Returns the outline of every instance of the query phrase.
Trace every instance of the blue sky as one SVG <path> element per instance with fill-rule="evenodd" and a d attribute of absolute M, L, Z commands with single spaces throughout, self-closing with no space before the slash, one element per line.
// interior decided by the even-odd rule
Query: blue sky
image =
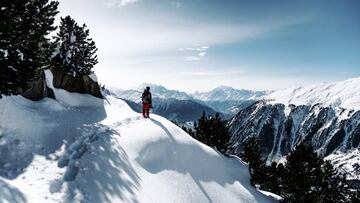
<path fill-rule="evenodd" d="M 172 1 L 158 0 L 60 0 L 60 16 L 71 15 L 80 23 L 85 23 L 89 26 L 91 35 L 99 48 L 99 63 L 95 69 L 101 83 L 122 88 L 130 88 L 144 82 L 160 84 L 170 88 L 192 92 L 196 90 L 208 90 L 220 85 L 228 85 L 232 87 L 258 90 L 267 89 L 278 89 L 327 81 L 342 80 L 360 76 L 360 1 L 356 0 L 291 1 L 209 0 L 176 0 Z"/>

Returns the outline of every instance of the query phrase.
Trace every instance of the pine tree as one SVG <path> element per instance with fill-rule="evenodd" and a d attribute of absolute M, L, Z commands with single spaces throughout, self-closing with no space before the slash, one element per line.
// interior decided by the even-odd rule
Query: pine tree
<path fill-rule="evenodd" d="M 89 36 L 89 30 L 85 24 L 80 26 L 69 16 L 64 17 L 66 18 L 61 18 L 60 28 L 59 32 L 55 38 L 55 42 L 57 46 L 53 55 L 53 64 L 55 68 L 59 68 L 64 70 L 68 74 L 75 76 L 80 76 L 87 75 L 91 74 L 91 70 L 98 62 L 96 54 L 97 49 L 93 40 Z"/>
<path fill-rule="evenodd" d="M 308 202 L 333 203 L 350 202 L 350 195 L 344 174 L 339 174 L 330 161 L 324 161 L 323 157 L 314 152 L 311 145 L 301 144 L 296 147 L 297 148 L 288 155 L 285 168 L 282 195 L 285 199 L 285 202 Z"/>
<path fill-rule="evenodd" d="M 322 167 L 323 175 L 322 183 L 321 188 L 321 197 L 320 195 L 321 202 L 328 203 L 337 203 L 348 202 L 347 199 L 350 195 L 348 186 L 346 182 L 346 178 L 344 174 L 340 174 L 334 167 L 331 163 L 330 161 L 325 161 L 325 162 Z"/>
<path fill-rule="evenodd" d="M 262 189 L 272 192 L 276 194 L 281 194 L 282 189 L 283 185 L 283 175 L 285 170 L 283 164 L 277 164 L 276 162 L 272 162 L 269 167 L 268 165 L 266 168 L 266 174 L 264 178 L 264 182 L 262 186 Z"/>
<path fill-rule="evenodd" d="M 51 43 L 47 37 L 50 32 L 56 29 L 53 25 L 55 16 L 57 13 L 58 2 L 46 0 L 13 0 L 11 1 L 3 1 L 1 5 L 0 16 L 0 90 L 0 94 L 8 95 L 19 94 L 28 88 L 30 82 L 35 79 L 42 68 L 47 65 L 49 60 Z"/>
<path fill-rule="evenodd" d="M 264 185 L 266 177 L 266 164 L 261 155 L 261 150 L 257 140 L 258 139 L 253 136 L 249 136 L 244 142 L 244 150 L 241 156 L 242 159 L 249 164 L 249 170 L 251 178 L 251 184 L 258 187 L 262 188 Z"/>
<path fill-rule="evenodd" d="M 205 113 L 206 112 L 204 112 L 201 117 L 194 125 L 194 130 L 193 137 L 199 141 L 207 145 L 215 148 L 224 154 L 227 149 L 227 145 L 229 141 L 230 137 L 230 135 L 228 127 L 226 123 L 226 121 L 223 121 L 218 113 L 214 116 L 207 117 Z"/>
<path fill-rule="evenodd" d="M 322 175 L 321 165 L 323 164 L 323 159 L 316 154 L 311 146 L 305 144 L 301 144 L 296 147 L 296 149 L 289 154 L 286 161 L 285 175 L 284 184 L 283 197 L 285 198 L 285 202 L 317 202 L 320 195 L 320 191 Z"/>

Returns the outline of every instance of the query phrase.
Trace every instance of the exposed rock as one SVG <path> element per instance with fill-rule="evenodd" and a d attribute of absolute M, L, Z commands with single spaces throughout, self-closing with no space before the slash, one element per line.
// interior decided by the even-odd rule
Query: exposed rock
<path fill-rule="evenodd" d="M 269 161 L 278 159 L 288 154 L 298 143 L 303 142 L 311 144 L 320 153 L 326 156 L 336 151 L 346 152 L 352 149 L 360 147 L 360 111 L 354 111 L 330 107 L 325 107 L 317 104 L 313 105 L 301 105 L 297 106 L 293 105 L 286 106 L 283 104 L 270 104 L 264 101 L 259 101 L 254 104 L 240 111 L 233 119 L 231 123 L 231 141 L 230 139 L 231 148 L 230 153 L 239 155 L 242 150 L 242 143 L 245 138 L 249 136 L 254 136 L 259 138 L 259 143 L 265 156 Z"/>
<path fill-rule="evenodd" d="M 37 80 L 33 81 L 30 85 L 30 88 L 22 93 L 22 96 L 26 98 L 31 100 L 36 101 L 40 100 L 46 97 L 52 98 L 55 99 L 54 92 L 53 93 L 52 89 L 48 88 L 46 84 L 45 76 L 44 72 L 42 72 Z"/>
<path fill-rule="evenodd" d="M 91 79 L 89 76 L 79 76 L 73 77 L 72 75 L 66 74 L 63 70 L 55 68 L 51 70 L 53 74 L 54 77 L 53 82 L 54 87 L 66 90 L 70 92 L 74 92 L 78 93 L 89 94 L 96 97 L 101 98 L 103 98 L 100 88 L 99 84 Z"/>

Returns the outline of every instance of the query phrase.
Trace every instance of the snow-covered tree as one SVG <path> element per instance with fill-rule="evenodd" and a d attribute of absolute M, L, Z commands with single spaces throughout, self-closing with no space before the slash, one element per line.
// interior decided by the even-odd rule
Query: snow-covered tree
<path fill-rule="evenodd" d="M 85 24 L 80 26 L 69 16 L 64 17 L 66 18 L 61 18 L 60 28 L 59 32 L 55 38 L 56 47 L 53 56 L 53 65 L 57 68 L 63 69 L 67 73 L 73 75 L 74 77 L 77 76 L 89 75 L 92 71 L 91 70 L 98 62 L 96 54 L 97 49 L 93 40 L 89 36 L 89 30 Z"/>
<path fill-rule="evenodd" d="M 55 16 L 57 13 L 58 2 L 46 0 L 13 0 L 11 1 L 2 1 L 0 8 L 0 90 L 0 94 L 8 95 L 21 93 L 28 88 L 29 84 L 37 75 L 40 71 L 40 69 L 49 63 L 50 50 L 51 44 L 48 35 L 57 28 L 53 26 Z"/>

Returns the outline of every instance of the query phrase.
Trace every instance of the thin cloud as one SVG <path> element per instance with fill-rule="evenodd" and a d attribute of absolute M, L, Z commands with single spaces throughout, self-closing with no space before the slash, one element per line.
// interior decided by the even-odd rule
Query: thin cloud
<path fill-rule="evenodd" d="M 200 57 L 204 57 L 206 54 L 206 52 L 199 52 L 198 55 Z"/>
<path fill-rule="evenodd" d="M 233 76 L 244 76 L 248 74 L 248 72 L 243 70 L 239 70 L 237 71 L 196 71 L 182 72 L 176 74 L 178 75 L 187 76 L 196 77 L 194 76 L 209 77 L 216 77 Z"/>
<path fill-rule="evenodd" d="M 193 54 L 193 56 L 186 56 L 185 59 L 187 61 L 198 61 L 202 59 L 207 53 L 206 51 L 209 49 L 209 46 L 194 46 L 196 47 L 179 48 L 176 50 L 182 52 L 186 52 L 188 54 Z"/>
<path fill-rule="evenodd" d="M 138 2 L 140 0 L 106 0 L 105 3 L 106 6 L 109 7 L 115 7 L 113 6 L 119 7 L 123 7 L 128 5 L 131 4 Z"/>
<path fill-rule="evenodd" d="M 186 56 L 185 59 L 187 61 L 198 61 L 202 58 L 195 56 Z"/>

